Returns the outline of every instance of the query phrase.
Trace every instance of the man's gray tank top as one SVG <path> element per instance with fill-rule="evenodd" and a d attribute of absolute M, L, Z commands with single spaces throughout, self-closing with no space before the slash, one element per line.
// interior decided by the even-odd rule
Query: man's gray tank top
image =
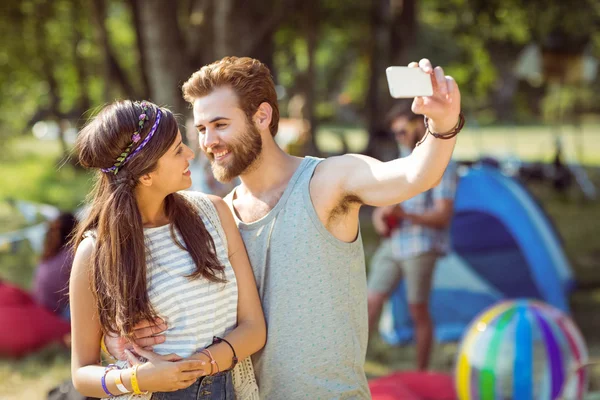
<path fill-rule="evenodd" d="M 279 201 L 269 213 L 257 221 L 250 223 L 240 221 L 232 206 L 233 191 L 225 199 L 234 215 L 246 247 L 253 269 L 267 323 L 267 345 L 253 358 L 261 399 L 369 399 L 370 395 L 364 369 L 368 336 L 366 275 L 362 241 L 360 235 L 353 243 L 345 243 L 334 237 L 321 223 L 310 199 L 309 184 L 315 169 L 321 159 L 306 157 L 295 172 Z"/>

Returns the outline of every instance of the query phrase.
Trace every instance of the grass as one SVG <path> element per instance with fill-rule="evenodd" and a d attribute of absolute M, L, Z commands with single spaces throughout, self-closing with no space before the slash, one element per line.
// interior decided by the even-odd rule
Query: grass
<path fill-rule="evenodd" d="M 0 186 L 2 190 L 2 197 L 33 201 L 52 205 L 64 210 L 72 210 L 79 206 L 83 200 L 90 187 L 90 175 L 83 173 L 65 158 L 61 154 L 59 143 L 52 141 L 41 141 L 34 138 L 27 138 L 13 141 L 8 144 L 8 149 L 0 157 L 0 164 L 3 172 L 0 176 Z"/>
<path fill-rule="evenodd" d="M 585 165 L 600 165 L 600 124 L 584 124 L 581 130 L 571 126 L 566 126 L 558 130 L 549 126 L 511 126 L 483 127 L 479 128 L 467 126 L 460 134 L 454 154 L 457 159 L 474 159 L 484 155 L 509 156 L 513 155 L 527 161 L 551 161 L 554 149 L 555 134 L 560 133 L 566 156 L 568 160 L 576 160 Z M 368 138 L 364 129 L 342 127 L 331 125 L 323 125 L 317 138 L 317 143 L 320 148 L 332 152 L 341 152 L 343 147 L 341 137 L 345 140 L 351 152 L 362 152 L 366 147 Z"/>
<path fill-rule="evenodd" d="M 590 344 L 590 352 L 594 358 L 600 357 L 599 337 L 600 323 L 593 322 L 600 305 L 600 273 L 598 262 L 600 255 L 599 228 L 597 223 L 600 219 L 600 202 L 584 202 L 575 191 L 566 197 L 557 195 L 548 188 L 534 184 L 531 188 L 553 220 L 564 241 L 567 254 L 572 263 L 577 278 L 586 289 L 572 295 L 574 317 Z M 51 204 L 67 211 L 80 205 L 90 187 L 90 176 L 68 163 L 62 163 L 59 145 L 54 142 L 41 142 L 32 138 L 15 140 L 0 156 L 0 166 L 3 172 L 0 176 L 0 186 L 3 198 L 15 198 Z M 49 389 L 69 378 L 69 354 L 61 347 L 51 347 L 20 360 L 0 360 L 0 400 L 20 399 L 45 399 Z M 549 160 L 552 154 L 552 136 L 549 127 L 498 127 L 466 130 L 461 134 L 456 151 L 457 158 L 465 158 L 488 153 L 500 155 L 514 153 L 526 159 Z M 380 376 L 397 369 L 409 369 L 413 368 L 414 348 L 409 346 L 391 348 L 375 337 L 370 344 L 366 369 L 369 376 Z M 7 251 L 0 248 L 0 278 L 14 282 L 28 289 L 37 259 L 28 243 L 24 242 Z M 323 126 L 317 141 L 323 150 L 333 153 L 341 149 L 340 133 L 345 137 L 352 152 L 360 152 L 366 144 L 365 131 L 360 129 Z M 585 127 L 583 160 L 590 165 L 600 166 L 600 126 L 590 125 Z M 0 232 L 20 228 L 26 223 L 11 207 L 0 198 Z M 439 370 L 451 371 L 456 345 L 436 346 L 433 356 L 433 367 Z M 367 258 L 375 250 L 378 240 L 368 220 L 369 209 L 363 208 L 361 230 Z M 574 153 L 574 133 L 565 128 L 566 149 Z M 589 169 L 590 177 L 600 189 L 600 173 L 595 169 Z"/>
<path fill-rule="evenodd" d="M 53 388 L 62 382 L 70 378 L 70 356 L 66 350 L 56 345 L 52 345 L 38 352 L 17 361 L 11 360 L 0 360 L 0 374 L 3 378 L 0 381 L 0 398 L 3 400 L 40 400 L 46 399 L 48 392 Z"/>

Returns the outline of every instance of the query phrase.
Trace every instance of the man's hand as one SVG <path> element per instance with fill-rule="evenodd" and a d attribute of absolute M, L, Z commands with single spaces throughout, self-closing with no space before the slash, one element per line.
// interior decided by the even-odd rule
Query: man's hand
<path fill-rule="evenodd" d="M 165 340 L 165 335 L 159 334 L 167 330 L 167 324 L 160 318 L 153 321 L 143 321 L 134 326 L 133 336 L 135 341 L 135 344 L 143 348 L 150 347 L 157 344 L 163 343 Z M 130 351 L 133 349 L 133 344 L 127 338 L 110 335 L 106 335 L 104 339 L 106 347 L 111 356 L 120 360 L 127 360 L 126 349 Z"/>
<path fill-rule="evenodd" d="M 415 97 L 412 106 L 412 112 L 427 116 L 430 120 L 429 126 L 432 131 L 438 133 L 445 133 L 453 129 L 457 124 L 460 111 L 461 96 L 457 85 L 454 79 L 450 76 L 445 76 L 443 69 L 439 65 L 434 69 L 431 63 L 428 59 L 422 59 L 419 63 L 413 62 L 409 64 L 409 67 L 416 68 L 420 68 L 426 73 L 431 75 L 433 90 L 433 95 L 425 97 Z"/>

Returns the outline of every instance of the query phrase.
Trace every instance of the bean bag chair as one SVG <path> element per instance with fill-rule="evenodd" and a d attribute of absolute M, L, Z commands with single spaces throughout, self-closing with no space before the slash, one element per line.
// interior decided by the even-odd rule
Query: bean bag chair
<path fill-rule="evenodd" d="M 27 306 L 36 304 L 33 298 L 30 294 L 16 286 L 11 285 L 3 281 L 0 281 L 0 307 L 9 306 Z"/>
<path fill-rule="evenodd" d="M 410 371 L 408 372 L 398 372 L 369 382 L 373 400 L 457 400 L 452 376 L 446 374 L 427 372 Z"/>
<path fill-rule="evenodd" d="M 408 390 L 402 383 L 396 380 L 390 379 L 384 378 L 380 378 L 369 382 L 370 391 L 371 391 L 372 400 L 421 400 L 421 399 Z"/>
<path fill-rule="evenodd" d="M 0 357 L 20 357 L 31 353 L 55 342 L 63 342 L 65 335 L 70 334 L 70 324 L 56 315 L 37 304 L 29 294 L 16 286 L 10 285 L 5 282 L 0 282 Z"/>

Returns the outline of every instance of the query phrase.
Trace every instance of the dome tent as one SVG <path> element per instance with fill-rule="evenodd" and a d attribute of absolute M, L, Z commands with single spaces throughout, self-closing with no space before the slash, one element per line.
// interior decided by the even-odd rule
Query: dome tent
<path fill-rule="evenodd" d="M 554 306 L 565 312 L 569 311 L 567 296 L 574 286 L 573 275 L 557 234 L 550 220 L 526 189 L 515 180 L 488 166 L 477 166 L 470 169 L 460 178 L 455 201 L 455 214 L 451 226 L 451 253 L 439 260 L 436 267 L 430 300 L 430 307 L 435 328 L 435 339 L 441 342 L 457 341 L 473 318 L 484 309 L 501 300 L 509 298 L 535 298 Z M 380 325 L 382 336 L 391 344 L 403 343 L 412 339 L 412 326 L 406 301 L 404 282 L 400 283 L 386 306 Z"/>

